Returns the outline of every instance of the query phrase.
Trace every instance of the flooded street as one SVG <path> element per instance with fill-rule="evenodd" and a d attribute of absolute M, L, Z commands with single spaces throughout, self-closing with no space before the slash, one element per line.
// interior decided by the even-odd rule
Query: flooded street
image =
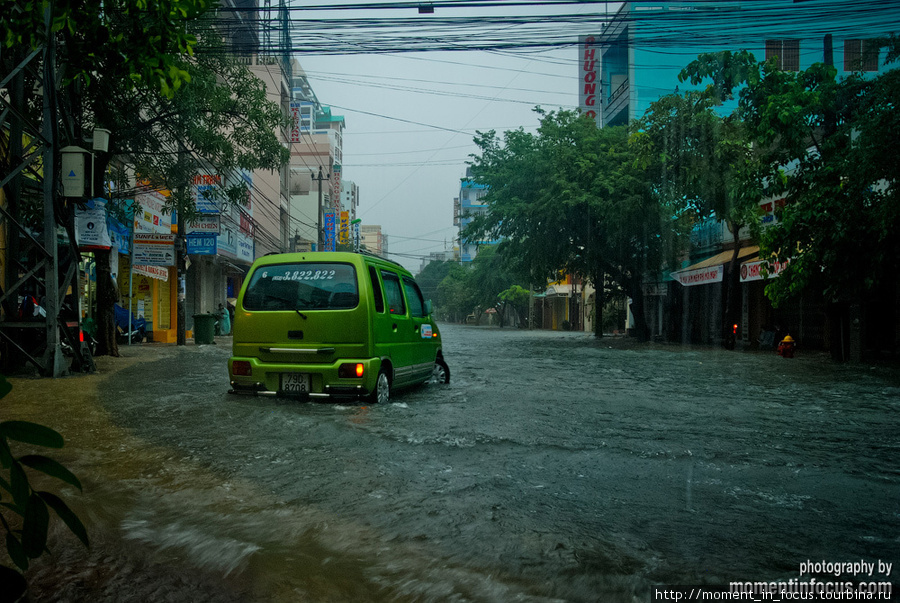
<path fill-rule="evenodd" d="M 710 348 L 644 347 L 575 333 L 486 329 L 442 325 L 452 383 L 396 393 L 390 405 L 302 403 L 227 395 L 227 338 L 212 346 L 123 348 L 120 371 L 54 381 L 17 380 L 0 416 L 42 421 L 61 431 L 69 443 L 58 456 L 83 479 L 85 493 L 64 491 L 87 522 L 95 546 L 87 553 L 57 533 L 55 555 L 34 564 L 35 600 L 386 601 L 648 601 L 651 584 L 712 584 L 797 578 L 804 560 L 900 562 L 899 376 L 896 370 L 835 364 L 820 355 L 785 360 L 771 353 L 729 352 Z"/>

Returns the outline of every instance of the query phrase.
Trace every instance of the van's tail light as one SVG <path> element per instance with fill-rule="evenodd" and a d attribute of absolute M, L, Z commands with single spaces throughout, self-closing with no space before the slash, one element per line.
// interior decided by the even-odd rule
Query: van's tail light
<path fill-rule="evenodd" d="M 251 365 L 249 361 L 233 361 L 232 366 L 232 372 L 234 375 L 247 376 L 251 376 Z"/>
<path fill-rule="evenodd" d="M 365 370 L 363 363 L 348 363 L 340 365 L 338 372 L 338 376 L 341 378 L 360 378 L 364 376 Z"/>

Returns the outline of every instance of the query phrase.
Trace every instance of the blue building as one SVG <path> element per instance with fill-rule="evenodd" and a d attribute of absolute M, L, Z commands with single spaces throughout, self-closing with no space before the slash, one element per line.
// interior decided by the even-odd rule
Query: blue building
<path fill-rule="evenodd" d="M 477 183 L 472 179 L 471 170 L 467 167 L 467 176 L 461 180 L 459 196 L 455 203 L 454 212 L 454 224 L 459 227 L 460 262 L 465 263 L 473 261 L 477 254 L 479 245 L 497 243 L 497 241 L 473 241 L 465 239 L 462 234 L 464 230 L 476 216 L 486 213 L 488 206 L 482 201 L 487 192 L 486 185 Z"/>
<path fill-rule="evenodd" d="M 690 82 L 678 82 L 678 73 L 701 53 L 729 50 L 749 50 L 759 61 L 776 55 L 783 69 L 798 71 L 829 58 L 842 76 L 857 71 L 876 72 L 883 67 L 885 52 L 867 52 L 871 39 L 900 31 L 900 4 L 897 0 L 857 3 L 839 0 L 696 0 L 692 1 L 625 2 L 597 40 L 601 50 L 601 125 L 623 125 L 644 115 L 650 104 L 663 95 L 692 88 Z M 721 111 L 730 112 L 736 106 L 726 104 Z"/>
<path fill-rule="evenodd" d="M 698 0 L 625 2 L 595 43 L 601 54 L 598 122 L 600 126 L 624 125 L 643 116 L 652 103 L 664 95 L 693 88 L 690 82 L 680 82 L 677 74 L 701 53 L 748 50 L 760 61 L 775 57 L 781 70 L 802 71 L 819 62 L 834 64 L 840 78 L 856 71 L 876 75 L 885 69 L 886 50 L 879 50 L 874 40 L 900 32 L 900 0 L 858 3 L 841 0 Z M 674 275 L 661 275 L 657 282 L 645 284 L 645 311 L 651 333 L 656 337 L 685 342 L 702 343 L 721 342 L 724 292 L 723 267 L 733 256 L 733 237 L 723 222 L 712 221 L 697 225 L 682 269 Z M 826 345 L 827 329 L 822 302 L 801 301 L 800 305 L 773 310 L 763 292 L 765 282 L 757 275 L 759 259 L 747 228 L 740 233 L 741 315 L 737 329 L 738 340 L 749 346 L 754 345 L 761 330 L 772 323 L 791 328 L 793 336 L 800 336 L 808 348 Z M 784 199 L 768 199 L 759 208 L 764 221 L 773 219 L 772 208 Z M 719 108 L 722 115 L 731 113 L 738 104 L 733 99 Z"/>

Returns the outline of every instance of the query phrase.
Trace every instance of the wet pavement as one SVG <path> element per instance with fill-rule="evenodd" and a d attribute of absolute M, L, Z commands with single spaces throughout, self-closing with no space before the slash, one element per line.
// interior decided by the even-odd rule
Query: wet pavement
<path fill-rule="evenodd" d="M 771 354 L 632 344 L 574 333 L 490 329 L 442 325 L 451 385 L 421 387 L 396 395 L 389 405 L 307 403 L 229 396 L 227 390 L 228 338 L 217 338 L 218 346 L 123 346 L 123 359 L 99 358 L 99 374 L 55 380 L 14 380 L 15 390 L 0 406 L 0 417 L 39 420 L 61 431 L 68 441 L 60 456 L 85 483 L 84 495 L 64 490 L 87 521 L 94 545 L 87 552 L 61 530 L 55 530 L 51 550 L 30 572 L 33 601 L 75 601 L 647 601 L 651 584 L 715 584 L 796 578 L 804 560 L 896 562 L 900 548 L 900 440 L 896 419 L 900 404 L 900 373 L 893 368 L 833 364 L 827 357 L 802 353 L 790 361 Z"/>

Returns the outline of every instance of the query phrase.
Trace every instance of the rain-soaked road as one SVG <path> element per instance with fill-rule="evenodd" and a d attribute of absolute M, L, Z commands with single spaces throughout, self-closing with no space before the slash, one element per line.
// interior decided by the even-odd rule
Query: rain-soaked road
<path fill-rule="evenodd" d="M 34 574 L 40 584 L 53 582 L 74 600 L 163 600 L 260 601 L 523 601 L 648 601 L 650 584 L 694 584 L 793 579 L 805 560 L 898 562 L 900 546 L 900 377 L 896 369 L 838 365 L 819 355 L 786 360 L 771 354 L 611 344 L 579 333 L 534 332 L 442 326 L 452 384 L 414 389 L 381 406 L 283 402 L 226 395 L 228 345 L 127 349 L 132 365 L 111 375 L 59 380 L 60 384 L 94 383 L 95 392 L 69 403 L 76 409 L 51 421 L 74 443 L 66 459 L 85 480 L 86 514 L 100 541 L 85 562 L 77 548 L 38 567 Z"/>

